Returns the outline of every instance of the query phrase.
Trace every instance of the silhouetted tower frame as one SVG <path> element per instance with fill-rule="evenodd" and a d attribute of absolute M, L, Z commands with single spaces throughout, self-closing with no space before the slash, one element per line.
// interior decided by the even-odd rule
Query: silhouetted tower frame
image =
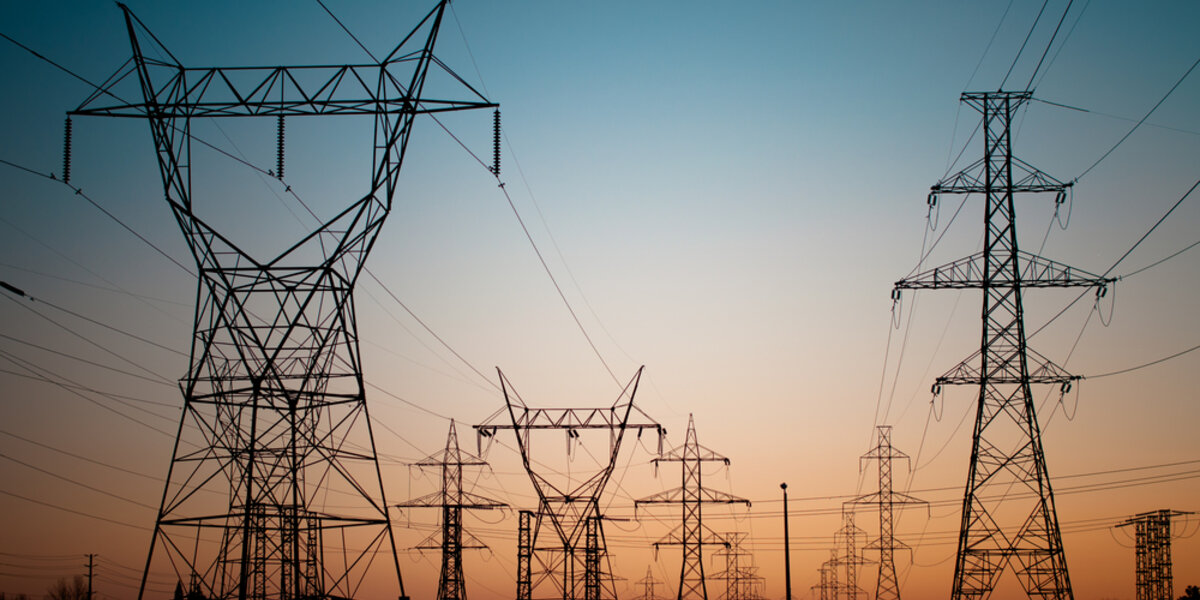
<path fill-rule="evenodd" d="M 1060 182 L 1012 155 L 1012 119 L 1018 108 L 1032 97 L 1030 91 L 964 92 L 960 101 L 983 114 L 984 158 L 931 187 L 930 203 L 940 194 L 982 194 L 985 198 L 983 252 L 896 282 L 895 289 L 983 289 L 981 349 L 935 381 L 935 393 L 943 385 L 979 385 L 979 394 L 951 598 L 955 600 L 988 598 L 1000 575 L 1015 560 L 1016 575 L 1027 596 L 1060 600 L 1073 598 L 1055 505 L 1030 386 L 1034 384 L 1059 384 L 1065 390 L 1076 378 L 1026 346 L 1022 292 L 1027 288 L 1103 287 L 1112 281 L 1018 249 L 1014 195 L 1022 193 L 1053 193 L 1060 203 L 1072 184 Z"/>
<path fill-rule="evenodd" d="M 627 430 L 636 430 L 639 436 L 644 430 L 651 429 L 658 433 L 661 448 L 663 428 L 633 404 L 644 367 L 640 367 L 623 389 L 612 406 L 599 408 L 531 408 L 524 403 L 502 371 L 497 370 L 507 407 L 475 427 L 479 440 L 494 437 L 499 430 L 514 430 L 524 467 L 539 497 L 539 507 L 535 514 L 522 512 L 519 532 L 517 594 L 519 600 L 529 599 L 544 582 L 552 582 L 563 600 L 596 600 L 616 598 L 611 581 L 611 569 L 605 571 L 608 556 L 603 530 L 603 516 L 600 511 L 600 499 L 615 467 L 622 441 Z M 592 476 L 569 488 L 562 487 L 535 468 L 530 443 L 533 431 L 564 431 L 570 440 L 585 430 L 606 430 L 610 432 L 608 460 Z M 538 547 L 538 539 L 542 529 L 547 525 L 554 530 L 557 539 L 545 546 Z M 506 411 L 510 424 L 496 423 Z M 533 562 L 538 562 L 540 572 L 534 573 Z"/>
<path fill-rule="evenodd" d="M 1193 514 L 1189 512 L 1163 509 L 1139 514 L 1115 525 L 1119 528 L 1132 526 L 1135 531 L 1135 572 L 1136 600 L 1174 600 L 1171 549 L 1171 522 L 1174 517 Z"/>
<path fill-rule="evenodd" d="M 879 491 L 853 499 L 849 504 L 878 506 L 879 513 L 880 533 L 879 538 L 869 544 L 866 549 L 877 550 L 880 554 L 875 596 L 876 600 L 900 600 L 899 582 L 896 575 L 894 557 L 895 550 L 908 548 L 904 544 L 895 540 L 894 533 L 894 512 L 896 505 L 928 504 L 924 501 L 893 490 L 892 461 L 896 459 L 909 460 L 908 456 L 894 448 L 891 443 L 891 425 L 878 425 L 876 429 L 876 445 L 859 459 L 860 461 L 873 460 L 878 461 Z"/>
<path fill-rule="evenodd" d="M 165 553 L 180 579 L 189 578 L 191 591 L 210 599 L 273 599 L 353 597 L 374 563 L 387 564 L 405 598 L 366 402 L 352 290 L 392 204 L 413 121 L 417 114 L 496 107 L 435 59 L 433 49 L 447 3 L 443 0 L 382 61 L 358 65 L 185 68 L 126 6 L 121 6 L 134 57 L 70 114 L 146 119 L 150 126 L 167 201 L 199 269 L 198 296 L 189 369 L 181 381 L 184 405 L 138 597 L 143 597 L 156 550 Z M 278 168 L 282 169 L 283 118 L 357 114 L 375 119 L 370 190 L 286 250 L 271 259 L 256 258 L 214 228 L 194 209 L 191 122 L 196 118 L 274 117 L 279 127 Z M 458 101 L 422 97 L 429 68 L 444 69 L 471 93 L 472 100 Z M 126 104 L 121 90 L 135 80 L 143 99 Z M 323 506 L 324 490 L 347 491 L 335 507 Z M 389 561 L 369 560 L 380 552 L 392 554 Z M 344 555 L 344 560 L 326 560 L 326 552 Z"/>
<path fill-rule="evenodd" d="M 726 546 L 723 550 L 719 550 L 713 554 L 714 559 L 725 558 L 725 570 L 710 575 L 712 579 L 724 580 L 726 584 L 726 591 L 721 600 L 757 600 L 761 595 L 757 592 L 764 582 L 764 578 L 758 575 L 758 568 L 754 565 L 753 555 L 742 547 L 748 536 L 746 532 L 727 532 L 721 537 L 726 541 Z"/>
<path fill-rule="evenodd" d="M 743 503 L 750 506 L 749 500 L 703 487 L 701 466 L 706 462 L 721 462 L 728 467 L 730 460 L 698 444 L 693 415 L 689 414 L 689 421 L 684 444 L 665 453 L 661 452 L 652 462 L 656 467 L 663 462 L 680 462 L 682 486 L 635 501 L 635 508 L 647 504 L 680 504 L 682 508 L 682 522 L 678 527 L 654 545 L 656 550 L 665 545 L 678 545 L 682 547 L 682 559 L 680 581 L 677 600 L 708 600 L 701 546 L 708 545 L 727 546 L 726 541 L 702 523 L 702 505 L 706 503 L 730 504 Z"/>
<path fill-rule="evenodd" d="M 647 569 L 646 576 L 635 583 L 642 586 L 642 594 L 632 600 L 667 600 L 664 597 L 657 595 L 655 588 L 664 582 L 653 577 L 651 565 L 647 565 Z"/>
<path fill-rule="evenodd" d="M 482 459 L 461 450 L 457 438 L 455 422 L 452 418 L 445 448 L 441 451 L 413 464 L 414 467 L 439 467 L 441 478 L 441 490 L 397 505 L 398 508 L 428 507 L 441 509 L 442 529 L 439 542 L 435 543 L 436 534 L 419 544 L 417 549 L 439 549 L 441 553 L 441 567 L 436 600 L 466 600 L 466 594 L 462 560 L 462 549 L 482 549 L 487 547 L 462 529 L 462 510 L 488 510 L 507 506 L 507 504 L 465 491 L 463 487 L 463 467 L 484 467 L 488 464 Z M 463 541 L 464 534 L 470 540 L 466 545 Z"/>
<path fill-rule="evenodd" d="M 866 535 L 865 531 L 856 525 L 856 514 L 851 503 L 847 502 L 843 505 L 842 514 L 843 525 L 835 533 L 834 539 L 836 548 L 840 548 L 841 554 L 835 549 L 830 562 L 834 568 L 841 567 L 844 576 L 834 581 L 840 581 L 840 585 L 835 586 L 837 598 L 844 598 L 848 600 L 856 600 L 863 591 L 858 585 L 858 566 L 868 562 L 859 551 L 859 540 Z"/>

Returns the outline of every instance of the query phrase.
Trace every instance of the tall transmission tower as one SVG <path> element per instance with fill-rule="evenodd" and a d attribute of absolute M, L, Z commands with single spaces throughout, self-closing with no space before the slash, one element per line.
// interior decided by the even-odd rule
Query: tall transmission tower
<path fill-rule="evenodd" d="M 147 119 L 154 142 L 167 202 L 197 263 L 199 278 L 190 366 L 181 381 L 184 405 L 138 597 L 144 596 L 152 565 L 170 568 L 198 594 L 209 599 L 351 598 L 360 593 L 368 574 L 384 569 L 405 598 L 365 395 L 352 290 L 392 204 L 399 174 L 416 114 L 495 107 L 471 88 L 472 101 L 429 99 L 422 95 L 429 69 L 447 69 L 432 53 L 447 3 L 442 0 L 383 61 L 359 65 L 186 68 L 128 8 L 121 5 L 134 57 L 70 114 Z M 192 119 L 202 118 L 264 117 L 278 120 L 278 167 L 282 168 L 283 119 L 318 115 L 358 115 L 374 119 L 370 186 L 344 208 L 279 255 L 266 258 L 253 256 L 202 218 L 204 200 L 193 195 Z M 142 100 L 130 104 L 121 99 L 123 86 L 136 81 Z"/>
<path fill-rule="evenodd" d="M 1136 600 L 1173 600 L 1173 579 L 1171 553 L 1171 518 L 1192 513 L 1172 510 L 1158 510 L 1136 515 L 1120 523 L 1116 527 L 1134 527 L 1135 532 L 1136 590 Z"/>
<path fill-rule="evenodd" d="M 1022 292 L 1028 288 L 1105 287 L 1110 280 L 1019 250 L 1014 199 L 1018 193 L 1055 193 L 1060 203 L 1071 184 L 1063 184 L 1012 155 L 1012 116 L 1031 96 L 1031 91 L 964 92 L 960 101 L 981 113 L 985 155 L 967 168 L 931 186 L 930 203 L 940 194 L 982 194 L 985 198 L 983 251 L 897 282 L 894 289 L 983 289 L 981 349 L 935 381 L 935 393 L 945 384 L 979 385 L 977 408 L 952 589 L 952 600 L 988 598 L 1002 573 L 1011 565 L 1027 597 L 1073 599 L 1054 501 L 1030 384 L 1059 384 L 1065 388 L 1077 378 L 1026 346 Z"/>
<path fill-rule="evenodd" d="M 474 540 L 465 545 L 463 541 L 464 533 L 472 541 L 474 537 L 462 529 L 462 510 L 467 509 L 490 509 L 504 507 L 504 503 L 464 491 L 463 486 L 463 467 L 486 466 L 486 461 L 460 450 L 454 420 L 451 420 L 446 446 L 443 450 L 413 464 L 420 467 L 438 467 L 441 472 L 441 487 L 440 491 L 396 505 L 398 507 L 426 507 L 442 509 L 442 527 L 440 543 L 434 543 L 435 535 L 418 545 L 418 549 L 440 549 L 442 557 L 437 596 L 437 600 L 465 600 L 466 595 L 462 561 L 462 550 L 486 548 L 483 544 Z"/>
<path fill-rule="evenodd" d="M 921 504 L 926 502 L 905 494 L 894 492 L 892 484 L 892 460 L 897 459 L 909 459 L 907 455 L 893 448 L 891 444 L 891 426 L 881 425 L 876 427 L 877 440 L 875 447 L 862 456 L 861 460 L 878 460 L 879 482 L 879 491 L 853 499 L 850 504 L 879 506 L 880 537 L 865 548 L 876 550 L 880 553 L 878 577 L 876 581 L 875 600 L 900 600 L 899 585 L 895 571 L 894 550 L 906 548 L 904 544 L 896 541 L 894 537 L 894 510 L 896 505 Z"/>
<path fill-rule="evenodd" d="M 530 408 L 521 399 L 502 372 L 498 371 L 506 407 L 475 428 L 480 439 L 494 437 L 498 430 L 514 430 L 524 466 L 539 498 L 537 513 L 521 511 L 519 527 L 517 600 L 528 600 L 541 589 L 552 584 L 556 596 L 566 600 L 586 600 L 615 599 L 616 595 L 612 582 L 603 530 L 600 499 L 616 465 L 616 460 L 626 431 L 652 429 L 658 433 L 661 446 L 663 428 L 633 405 L 642 372 L 640 367 L 612 406 L 599 408 Z M 568 446 L 586 430 L 609 431 L 609 450 L 606 462 L 580 482 L 539 471 L 532 456 L 531 433 L 538 431 L 562 431 L 567 434 Z M 546 525 L 553 531 L 558 539 L 538 547 L 538 539 Z M 497 423 L 505 411 L 511 424 Z M 539 570 L 534 572 L 533 562 L 538 562 Z"/>
<path fill-rule="evenodd" d="M 635 507 L 645 504 L 680 504 L 682 508 L 682 522 L 678 527 L 654 545 L 656 549 L 664 545 L 680 545 L 682 549 L 681 572 L 677 600 L 708 600 L 702 555 L 702 545 L 726 545 L 726 541 L 702 523 L 702 505 L 706 503 L 732 504 L 739 503 L 750 505 L 749 500 L 703 487 L 701 474 L 703 462 L 720 462 L 729 466 L 729 459 L 699 445 L 693 417 L 690 413 L 685 444 L 660 455 L 651 461 L 657 466 L 663 462 L 681 462 L 682 486 L 635 501 Z"/>

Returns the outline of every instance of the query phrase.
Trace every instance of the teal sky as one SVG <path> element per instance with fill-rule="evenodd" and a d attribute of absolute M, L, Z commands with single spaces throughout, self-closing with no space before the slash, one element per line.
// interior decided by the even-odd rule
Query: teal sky
<path fill-rule="evenodd" d="M 874 472 L 857 470 L 875 424 L 893 425 L 895 445 L 915 459 L 898 485 L 936 504 L 902 517 L 896 533 L 916 551 L 898 558 L 908 596 L 947 592 L 970 442 L 971 390 L 954 390 L 930 404 L 929 383 L 979 347 L 979 292 L 906 293 L 893 323 L 891 285 L 914 268 L 924 245 L 946 232 L 923 265 L 943 264 L 976 251 L 982 235 L 980 201 L 944 197 L 928 232 L 925 200 L 931 183 L 981 156 L 978 137 L 955 159 L 978 123 L 978 114 L 957 102 L 960 92 L 998 89 L 1025 88 L 1067 3 L 1053 0 L 1013 66 L 1041 2 L 492 2 L 457 0 L 436 54 L 501 107 L 505 134 L 502 181 L 596 350 L 622 383 L 646 364 L 638 405 L 667 427 L 674 447 L 694 413 L 701 442 L 733 460 L 730 470 L 704 473 L 710 486 L 754 500 L 752 510 L 712 508 L 712 526 L 748 530 L 768 599 L 784 596 L 777 484 L 786 480 L 793 495 L 793 583 L 806 594 L 831 544 L 841 497 L 872 490 Z M 55 576 L 77 573 L 76 563 L 36 558 L 98 553 L 115 563 L 100 597 L 128 598 L 145 549 L 182 402 L 176 386 L 188 359 L 54 309 L 60 307 L 186 354 L 196 290 L 192 278 L 61 184 L 0 163 L 0 279 L 37 298 L 0 301 L 0 515 L 0 592 L 40 594 Z M 492 175 L 428 118 L 416 126 L 392 213 L 367 264 L 388 290 L 366 277 L 356 296 L 371 415 L 387 427 L 378 433 L 389 502 L 427 493 L 435 481 L 402 465 L 439 450 L 452 417 L 465 446 L 475 447 L 469 428 L 503 406 L 493 376 L 498 365 L 531 405 L 607 406 L 620 390 L 569 314 Z M 1093 313 L 1087 297 L 1031 340 L 1030 346 L 1086 379 L 1064 401 L 1036 390 L 1076 597 L 1133 598 L 1133 554 L 1128 537 L 1107 527 L 1131 514 L 1162 508 L 1198 511 L 1197 352 L 1127 374 L 1093 378 L 1187 350 L 1200 343 L 1200 249 L 1119 282 Z M 1200 56 L 1200 4 L 1075 1 L 1032 84 L 1035 100 L 1017 118 L 1014 152 L 1064 182 L 1082 175 L 1156 104 Z M 1106 271 L 1196 182 L 1200 168 L 1200 73 L 1192 72 L 1131 137 L 1078 181 L 1056 224 L 1052 197 L 1018 198 L 1020 247 L 1095 273 Z M 370 60 L 316 3 L 132 2 L 128 5 L 186 66 L 348 63 Z M 94 201 L 183 264 L 191 260 L 165 204 L 148 129 L 142 120 L 75 118 L 72 179 Z M 0 159 L 43 173 L 62 173 L 63 120 L 91 88 L 7 41 L 0 39 Z M 0 31 L 90 81 L 101 82 L 130 56 L 120 11 L 110 2 L 21 3 L 0 3 Z M 266 253 L 296 241 L 313 223 L 278 184 L 211 152 L 197 150 L 194 183 L 200 212 L 248 246 Z M 371 124 L 349 119 L 288 120 L 288 183 L 322 217 L 366 191 Z M 665 510 L 609 533 L 620 593 L 632 598 L 647 565 L 674 590 L 679 556 L 649 549 L 677 517 Z M 516 517 L 497 513 L 467 519 L 493 551 L 467 556 L 468 585 L 477 600 L 511 594 Z M 376 55 L 389 51 L 429 3 L 325 3 Z M 1198 241 L 1200 196 L 1192 195 L 1110 274 L 1127 275 Z M 266 169 L 274 166 L 274 122 L 196 123 L 197 135 Z M 628 445 L 609 511 L 632 517 L 631 500 L 676 485 L 678 472 L 665 470 L 655 480 L 648 442 Z M 477 480 L 478 491 L 528 508 L 533 493 L 510 446 L 490 449 L 495 474 Z M 491 114 L 484 111 L 441 119 L 471 152 L 491 160 Z M 437 556 L 406 553 L 401 565 L 413 598 L 433 596 Z M 1175 540 L 1175 592 L 1200 583 L 1200 537 Z M 1076 295 L 1070 291 L 1034 290 L 1025 296 L 1028 329 L 1039 328 Z M 404 513 L 396 533 L 405 548 L 421 541 L 436 523 L 435 514 Z M 489 380 L 474 374 L 389 297 L 388 289 Z M 29 377 L 32 368 L 86 387 L 75 392 Z M 875 536 L 874 514 L 860 512 L 857 523 Z M 1192 535 L 1199 521 L 1192 516 L 1178 532 Z M 134 373 L 116 373 L 54 352 Z M 869 565 L 859 585 L 875 589 Z"/>

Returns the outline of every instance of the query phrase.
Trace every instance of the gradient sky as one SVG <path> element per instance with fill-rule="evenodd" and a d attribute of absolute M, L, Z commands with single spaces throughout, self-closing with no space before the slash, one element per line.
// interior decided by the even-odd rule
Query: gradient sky
<path fill-rule="evenodd" d="M 458 0 L 439 41 L 438 56 L 503 107 L 505 183 L 535 242 L 596 348 L 621 384 L 646 365 L 638 405 L 669 429 L 668 446 L 679 444 L 693 413 L 701 443 L 733 460 L 729 469 L 704 470 L 706 485 L 753 500 L 753 507 L 705 509 L 715 531 L 746 531 L 769 598 L 783 597 L 780 481 L 790 484 L 794 595 L 807 595 L 828 555 L 843 499 L 873 490 L 874 465 L 858 466 L 876 424 L 893 425 L 893 445 L 913 457 L 895 484 L 932 504 L 903 514 L 896 535 L 915 550 L 896 555 L 905 597 L 948 594 L 969 448 L 973 389 L 952 389 L 931 404 L 930 382 L 979 347 L 979 291 L 909 293 L 893 308 L 890 286 L 916 267 L 922 248 L 946 231 L 923 265 L 939 265 L 977 251 L 983 231 L 980 200 L 943 197 L 931 231 L 925 201 L 931 183 L 982 154 L 977 137 L 956 161 L 979 116 L 957 102 L 960 92 L 998 89 L 1043 3 L 845 2 L 490 2 Z M 55 577 L 81 573 L 84 553 L 101 555 L 100 597 L 133 597 L 183 401 L 173 383 L 186 369 L 196 285 L 190 276 L 58 182 L 0 163 L 0 279 L 37 298 L 0 301 L 0 592 L 40 595 Z M 459 361 L 368 277 L 356 295 L 365 372 L 389 502 L 430 493 L 437 477 L 404 466 L 441 448 L 451 417 L 465 446 L 475 450 L 470 428 L 504 405 L 493 376 L 498 365 L 531 406 L 606 406 L 621 389 L 574 323 L 493 178 L 441 128 L 424 119 L 412 138 L 397 203 L 367 264 L 383 283 L 487 380 Z M 1200 511 L 1198 352 L 1130 373 L 1096 378 L 1192 348 L 1200 341 L 1200 249 L 1120 281 L 1098 305 L 1086 297 L 1031 340 L 1030 346 L 1085 379 L 1060 403 L 1057 392 L 1035 390 L 1076 598 L 1134 598 L 1131 536 L 1110 526 L 1132 514 L 1163 508 Z M 1161 99 L 1200 55 L 1200 3 L 1073 2 L 1033 86 L 1035 98 L 1085 110 L 1032 102 L 1018 116 L 1014 152 L 1063 182 L 1082 175 Z M 1018 198 L 1021 247 L 1098 274 L 1107 270 L 1195 183 L 1200 164 L 1200 74 L 1193 72 L 1136 132 L 1078 181 L 1056 224 L 1052 197 Z M 129 5 L 185 65 L 340 64 L 368 59 L 317 3 L 134 2 Z M 75 118 L 72 184 L 180 262 L 191 260 L 162 196 L 151 140 L 141 120 Z M 0 41 L 5 93 L 0 96 L 0 158 L 41 173 L 61 172 L 63 120 L 91 88 L 7 41 Z M 17 3 L 0 3 L 0 31 L 90 81 L 102 81 L 130 56 L 120 11 L 109 2 Z M 238 240 L 265 252 L 295 241 L 312 224 L 276 183 L 210 152 L 196 151 L 198 209 Z M 323 217 L 365 190 L 370 157 L 369 122 L 292 119 L 288 130 L 288 182 Z M 647 567 L 673 591 L 678 582 L 679 551 L 649 548 L 677 519 L 677 509 L 657 509 L 612 525 L 608 537 L 621 597 L 635 597 Z M 465 557 L 469 592 L 475 600 L 511 597 L 515 567 L 515 512 L 467 516 L 466 526 L 492 547 Z M 430 3 L 331 3 L 327 4 L 373 53 L 388 51 Z M 610 514 L 633 517 L 632 500 L 678 485 L 677 469 L 652 470 L 652 439 L 628 442 L 606 501 Z M 1129 274 L 1198 241 L 1200 197 L 1192 195 L 1110 274 Z M 274 164 L 273 122 L 197 123 L 197 135 L 266 168 Z M 493 471 L 472 478 L 474 491 L 532 509 L 533 493 L 509 438 L 487 452 Z M 1200 517 L 1181 520 L 1174 546 L 1176 596 L 1200 581 Z M 1052 1 L 1008 78 L 1008 90 L 1025 87 L 1067 2 Z M 405 550 L 400 562 L 411 597 L 433 597 L 439 556 Z M 492 116 L 483 112 L 442 119 L 472 152 L 489 160 Z M 1039 328 L 1076 296 L 1072 291 L 1035 290 L 1025 295 L 1028 331 Z M 437 527 L 436 510 L 396 514 L 398 543 L 408 549 Z M 566 462 L 561 439 L 537 447 L 575 473 L 591 469 L 587 451 Z M 27 375 L 34 367 L 91 389 L 76 394 Z M 152 346 L 53 308 L 58 307 L 174 350 Z M 857 515 L 868 539 L 878 534 L 875 515 Z M 858 583 L 874 590 L 870 564 Z"/>

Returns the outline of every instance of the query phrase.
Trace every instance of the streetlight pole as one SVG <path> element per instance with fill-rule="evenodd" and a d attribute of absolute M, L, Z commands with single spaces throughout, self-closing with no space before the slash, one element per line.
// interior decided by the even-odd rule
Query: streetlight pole
<path fill-rule="evenodd" d="M 784 540 L 785 558 L 785 571 L 786 593 L 785 600 L 792 600 L 792 595 L 790 567 L 790 539 L 788 525 L 787 491 L 787 483 L 781 483 L 780 486 L 783 491 Z"/>

